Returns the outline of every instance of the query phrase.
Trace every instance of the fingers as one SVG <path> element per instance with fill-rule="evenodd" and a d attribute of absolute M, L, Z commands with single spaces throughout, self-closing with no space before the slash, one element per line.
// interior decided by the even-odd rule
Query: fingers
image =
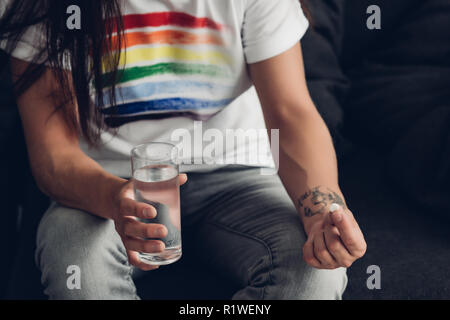
<path fill-rule="evenodd" d="M 355 258 L 351 255 L 343 244 L 339 235 L 339 232 L 336 227 L 332 226 L 326 226 L 324 233 L 325 243 L 330 253 L 334 258 L 338 266 L 349 268 L 352 264 L 354 262 Z"/>
<path fill-rule="evenodd" d="M 307 264 L 313 267 L 318 269 L 322 268 L 321 265 L 320 261 L 315 257 L 314 250 L 314 243 L 313 241 L 314 237 L 309 237 L 307 241 L 303 247 L 303 258 Z"/>
<path fill-rule="evenodd" d="M 141 202 L 137 202 L 134 198 L 134 192 L 132 188 L 132 180 L 124 191 L 122 199 L 120 201 L 120 213 L 124 216 L 132 216 L 137 217 L 143 219 L 152 219 L 156 217 L 157 213 L 156 209 L 152 205 L 145 203 Z M 179 182 L 181 186 L 186 183 L 188 179 L 186 174 L 179 174 Z"/>
<path fill-rule="evenodd" d="M 329 251 L 326 245 L 325 241 L 324 232 L 321 232 L 315 236 L 314 239 L 314 254 L 317 259 L 320 263 L 323 269 L 333 269 L 338 267 L 334 258 Z"/>
<path fill-rule="evenodd" d="M 127 236 L 132 237 L 144 239 L 151 238 L 163 238 L 167 236 L 168 232 L 167 228 L 163 224 L 145 223 L 139 222 L 138 220 L 131 218 L 125 221 L 124 225 L 124 229 L 123 233 Z"/>
<path fill-rule="evenodd" d="M 363 256 L 366 250 L 366 243 L 363 235 L 357 223 L 352 214 L 349 210 L 344 211 L 342 207 L 336 204 L 330 205 L 330 213 L 325 216 L 323 220 L 313 233 L 310 233 L 308 239 L 303 248 L 303 255 L 306 262 L 313 267 L 321 269 L 332 269 L 340 267 L 350 267 L 354 261 Z"/>
<path fill-rule="evenodd" d="M 123 216 L 132 216 L 137 217 L 143 219 L 151 219 L 155 218 L 157 214 L 156 209 L 152 206 L 146 203 L 138 202 L 133 199 L 129 198 L 122 198 L 120 205 L 120 211 Z"/>
<path fill-rule="evenodd" d="M 159 267 L 160 266 L 150 265 L 148 264 L 143 262 L 140 260 L 138 252 L 129 250 L 127 250 L 127 253 L 130 264 L 144 271 L 148 271 L 158 269 Z"/>
<path fill-rule="evenodd" d="M 164 251 L 165 247 L 164 243 L 162 241 L 158 240 L 147 240 L 139 239 L 131 237 L 124 237 L 122 238 L 125 248 L 129 250 L 134 251 L 146 253 L 159 253 Z"/>
<path fill-rule="evenodd" d="M 337 228 L 339 232 L 342 241 L 345 246 L 351 255 L 357 258 L 361 257 L 365 254 L 366 248 L 366 244 L 362 233 L 358 225 L 354 219 L 351 213 L 347 214 L 344 212 L 343 208 L 339 206 L 339 209 L 332 211 L 330 215 L 333 223 Z"/>
<path fill-rule="evenodd" d="M 303 256 L 305 261 L 311 266 L 320 269 L 335 269 L 341 267 L 349 268 L 357 258 L 353 257 L 344 246 L 339 236 L 339 232 L 336 227 L 329 226 L 323 231 L 317 232 L 308 239 L 303 248 Z"/>
<path fill-rule="evenodd" d="M 182 185 L 186 183 L 188 179 L 187 175 L 183 173 L 184 174 L 180 174 L 179 177 L 179 184 Z"/>

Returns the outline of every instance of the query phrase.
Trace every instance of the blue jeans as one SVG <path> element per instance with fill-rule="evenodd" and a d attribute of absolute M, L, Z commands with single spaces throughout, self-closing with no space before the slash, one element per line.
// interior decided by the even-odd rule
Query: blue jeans
<path fill-rule="evenodd" d="M 346 269 L 320 270 L 308 266 L 302 259 L 302 249 L 306 238 L 301 221 L 278 176 L 261 176 L 258 168 L 237 167 L 233 166 L 206 173 L 189 173 L 189 180 L 181 189 L 181 212 L 183 225 L 195 227 L 196 232 L 195 245 L 205 258 L 202 262 L 218 272 L 225 274 L 239 284 L 240 289 L 234 294 L 233 299 L 341 299 L 347 283 Z M 42 282 L 50 299 L 139 299 L 133 279 L 133 267 L 129 265 L 125 249 L 114 227 L 113 221 L 100 218 L 88 213 L 53 203 L 42 219 L 38 230 L 36 260 L 42 274 Z M 67 268 L 71 265 L 79 266 L 81 273 L 81 290 L 70 290 L 67 286 Z"/>

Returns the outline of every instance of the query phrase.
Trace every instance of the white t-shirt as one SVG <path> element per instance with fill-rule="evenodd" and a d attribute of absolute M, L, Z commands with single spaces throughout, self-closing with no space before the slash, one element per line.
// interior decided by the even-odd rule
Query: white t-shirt
<path fill-rule="evenodd" d="M 262 61 L 278 55 L 294 46 L 306 32 L 308 23 L 297 0 L 122 0 L 122 10 L 127 48 L 126 55 L 121 55 L 120 66 L 123 70 L 121 77 L 117 82 L 117 111 L 113 113 L 106 93 L 104 113 L 106 124 L 116 129 L 114 133 L 106 131 L 102 133 L 100 145 L 94 149 L 89 148 L 81 137 L 81 145 L 83 150 L 109 172 L 122 177 L 130 177 L 130 152 L 133 146 L 152 141 L 169 142 L 178 146 L 183 171 L 205 170 L 229 163 L 245 165 L 272 167 L 273 163 L 260 104 L 248 73 L 247 64 Z M 30 62 L 41 45 L 43 37 L 38 28 L 34 27 L 26 32 L 11 56 Z M 105 80 L 109 70 L 104 63 Z"/>

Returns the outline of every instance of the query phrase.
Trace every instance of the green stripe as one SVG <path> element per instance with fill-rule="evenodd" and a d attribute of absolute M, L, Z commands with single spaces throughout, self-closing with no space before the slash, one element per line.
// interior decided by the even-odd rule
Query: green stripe
<path fill-rule="evenodd" d="M 117 84 L 126 82 L 150 76 L 165 74 L 169 73 L 181 75 L 203 75 L 213 77 L 227 78 L 229 75 L 225 70 L 217 66 L 212 65 L 196 64 L 172 63 L 161 63 L 155 65 L 139 67 L 133 67 L 119 71 L 117 76 L 118 78 Z M 112 85 L 112 73 L 104 74 L 102 79 L 106 86 Z"/>

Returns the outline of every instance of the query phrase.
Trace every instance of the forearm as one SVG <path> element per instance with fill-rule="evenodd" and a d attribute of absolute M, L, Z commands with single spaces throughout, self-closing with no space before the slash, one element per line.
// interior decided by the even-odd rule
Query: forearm
<path fill-rule="evenodd" d="M 52 69 L 48 68 L 32 85 L 17 98 L 17 103 L 23 126 L 32 171 L 39 188 L 53 199 L 65 205 L 83 210 L 104 218 L 111 218 L 113 213 L 118 210 L 115 205 L 114 192 L 120 189 L 126 181 L 108 173 L 82 151 L 79 146 L 79 138 L 78 125 L 74 125 L 68 118 L 77 117 L 77 107 L 76 99 L 69 101 L 65 99 L 60 100 L 61 89 Z M 29 66 L 28 62 L 12 58 L 11 63 L 12 80 L 16 82 Z M 68 75 L 68 85 L 71 86 L 71 77 Z"/>
<path fill-rule="evenodd" d="M 330 134 L 324 122 L 314 106 L 307 108 L 287 108 L 289 112 L 276 118 L 270 126 L 280 128 L 279 174 L 286 189 L 301 216 L 307 232 L 310 225 L 322 217 L 329 205 L 334 202 L 345 205 L 344 198 L 339 188 L 336 156 Z"/>
<path fill-rule="evenodd" d="M 56 154 L 41 155 L 40 159 L 32 164 L 34 175 L 41 190 L 51 197 L 54 200 L 67 206 L 83 210 L 92 214 L 105 218 L 111 218 L 113 213 L 117 209 L 114 203 L 113 195 L 115 190 L 118 190 L 127 181 L 106 172 L 101 166 L 78 149 L 71 150 L 58 150 Z"/>
<path fill-rule="evenodd" d="M 307 87 L 300 46 L 296 45 L 287 51 L 273 58 L 249 65 L 249 69 L 260 99 L 266 125 L 268 129 L 279 129 L 279 175 L 286 189 L 301 217 L 308 237 L 302 251 L 303 257 L 309 265 L 322 269 L 331 269 L 339 267 L 349 267 L 354 261 L 365 253 L 366 245 L 363 235 L 350 210 L 348 210 L 338 184 L 337 160 L 330 134 L 311 98 Z M 341 207 L 334 208 L 331 214 L 330 205 L 337 202 Z"/>

